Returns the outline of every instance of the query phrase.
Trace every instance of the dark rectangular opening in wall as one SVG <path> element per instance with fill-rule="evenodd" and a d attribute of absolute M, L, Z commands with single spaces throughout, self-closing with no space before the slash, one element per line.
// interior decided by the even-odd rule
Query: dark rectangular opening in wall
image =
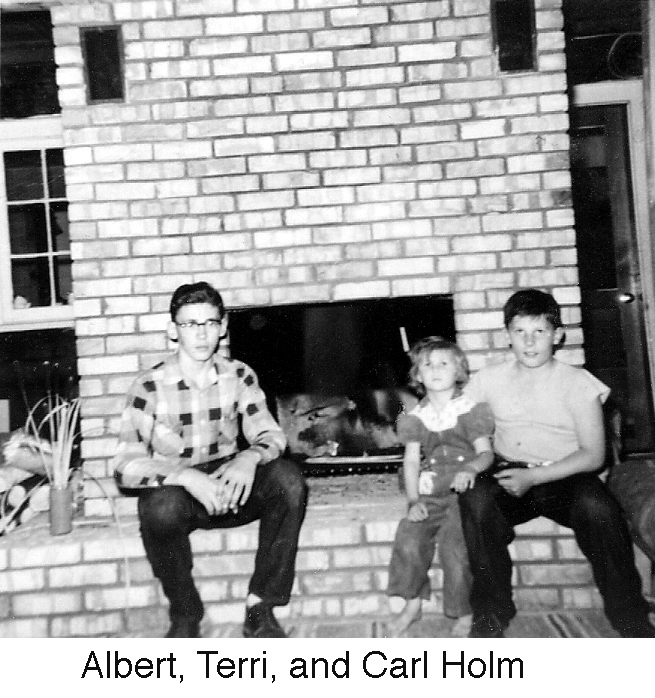
<path fill-rule="evenodd" d="M 500 70 L 504 72 L 534 70 L 536 58 L 535 53 L 535 29 L 534 0 L 492 0 L 492 19 L 494 40 L 497 53 Z"/>
<path fill-rule="evenodd" d="M 122 101 L 124 97 L 124 88 L 121 31 L 119 27 L 88 27 L 80 29 L 87 89 L 87 98 L 90 103 L 114 101 Z"/>
<path fill-rule="evenodd" d="M 323 474 L 322 469 L 337 474 L 343 470 L 334 464 L 348 463 L 347 472 L 367 472 L 391 469 L 385 465 L 391 461 L 397 469 L 402 448 L 395 436 L 395 421 L 401 409 L 416 398 L 407 387 L 410 364 L 403 339 L 410 345 L 425 336 L 436 335 L 452 340 L 456 339 L 452 296 L 424 296 L 236 309 L 230 312 L 229 327 L 231 355 L 251 366 L 256 372 L 273 411 L 286 433 L 291 455 L 302 461 L 309 475 Z M 306 466 L 310 462 L 317 465 L 313 469 Z"/>
<path fill-rule="evenodd" d="M 50 12 L 43 10 L 15 11 L 0 12 L 0 118 L 18 119 L 39 115 L 60 113 L 54 54 L 54 46 Z"/>
<path fill-rule="evenodd" d="M 38 403 L 49 395 L 57 394 L 68 400 L 78 395 L 78 382 L 75 334 L 72 328 L 51 329 L 0 333 L 0 400 L 9 401 L 9 425 L 11 430 L 24 426 L 29 412 Z M 34 415 L 38 423 L 44 415 L 42 410 Z"/>

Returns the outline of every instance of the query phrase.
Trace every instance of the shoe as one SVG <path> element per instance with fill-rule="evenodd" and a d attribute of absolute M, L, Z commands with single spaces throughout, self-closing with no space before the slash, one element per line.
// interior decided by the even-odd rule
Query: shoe
<path fill-rule="evenodd" d="M 490 612 L 478 616 L 474 616 L 470 630 L 468 634 L 468 638 L 503 638 L 507 625 L 502 623 L 495 613 Z"/>
<path fill-rule="evenodd" d="M 172 620 L 170 627 L 165 636 L 167 638 L 199 638 L 199 621 L 194 620 L 187 618 L 177 618 Z"/>
<path fill-rule="evenodd" d="M 620 636 L 624 638 L 655 638 L 655 628 L 648 620 L 630 627 L 619 631 Z"/>
<path fill-rule="evenodd" d="M 243 635 L 247 638 L 285 638 L 286 635 L 274 616 L 272 607 L 270 605 L 260 602 L 249 608 L 246 608 L 246 613 L 243 628 Z"/>

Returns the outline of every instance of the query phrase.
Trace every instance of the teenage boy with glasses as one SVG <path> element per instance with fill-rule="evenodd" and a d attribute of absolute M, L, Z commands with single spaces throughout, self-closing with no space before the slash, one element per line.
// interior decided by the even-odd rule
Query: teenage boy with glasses
<path fill-rule="evenodd" d="M 267 408 L 265 396 L 252 369 L 242 362 L 221 356 L 216 350 L 227 329 L 227 317 L 220 293 L 204 282 L 180 286 L 171 297 L 168 337 L 177 344 L 177 350 L 163 361 L 140 375 L 130 388 L 122 418 L 118 448 L 113 463 L 118 486 L 138 490 L 140 530 L 148 560 L 169 601 L 170 628 L 166 637 L 197 637 L 204 608 L 192 576 L 193 563 L 189 535 L 192 530 L 241 526 L 260 519 L 259 540 L 247 601 L 243 634 L 247 637 L 285 637 L 271 609 L 288 603 L 294 576 L 299 533 L 305 513 L 307 488 L 298 466 L 279 457 L 287 446 L 284 435 Z M 240 431 L 250 447 L 239 451 L 236 443 Z"/>

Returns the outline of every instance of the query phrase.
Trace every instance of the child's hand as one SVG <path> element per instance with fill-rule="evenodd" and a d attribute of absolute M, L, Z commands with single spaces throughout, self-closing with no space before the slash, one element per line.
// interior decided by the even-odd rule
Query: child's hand
<path fill-rule="evenodd" d="M 457 493 L 461 493 L 473 487 L 475 480 L 475 474 L 469 471 L 459 471 L 455 476 L 451 484 L 451 489 Z"/>
<path fill-rule="evenodd" d="M 424 503 L 420 501 L 410 505 L 407 515 L 407 519 L 411 522 L 417 522 L 425 520 L 428 516 L 428 512 L 426 507 Z"/>

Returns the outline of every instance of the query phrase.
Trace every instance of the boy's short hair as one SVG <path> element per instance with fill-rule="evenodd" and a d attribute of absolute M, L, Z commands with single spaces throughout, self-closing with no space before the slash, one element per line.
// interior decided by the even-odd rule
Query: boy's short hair
<path fill-rule="evenodd" d="M 180 308 L 185 305 L 207 303 L 217 308 L 219 312 L 219 319 L 223 318 L 225 314 L 225 309 L 222 297 L 218 291 L 206 282 L 198 282 L 193 284 L 185 284 L 178 287 L 171 298 L 170 307 L 170 313 L 172 321 L 175 322 L 177 314 Z"/>
<path fill-rule="evenodd" d="M 514 293 L 507 301 L 503 309 L 505 326 L 508 330 L 512 320 L 516 317 L 539 317 L 544 316 L 554 329 L 556 329 L 562 326 L 560 305 L 551 294 L 534 288 L 520 290 Z"/>
<path fill-rule="evenodd" d="M 409 387 L 423 397 L 426 393 L 425 389 L 418 377 L 418 372 L 419 364 L 423 357 L 428 355 L 434 351 L 449 351 L 454 357 L 457 365 L 458 371 L 456 378 L 456 385 L 461 388 L 468 382 L 470 370 L 466 356 L 460 347 L 455 343 L 438 336 L 430 336 L 416 342 L 410 349 L 409 356 L 412 364 L 409 373 Z"/>

